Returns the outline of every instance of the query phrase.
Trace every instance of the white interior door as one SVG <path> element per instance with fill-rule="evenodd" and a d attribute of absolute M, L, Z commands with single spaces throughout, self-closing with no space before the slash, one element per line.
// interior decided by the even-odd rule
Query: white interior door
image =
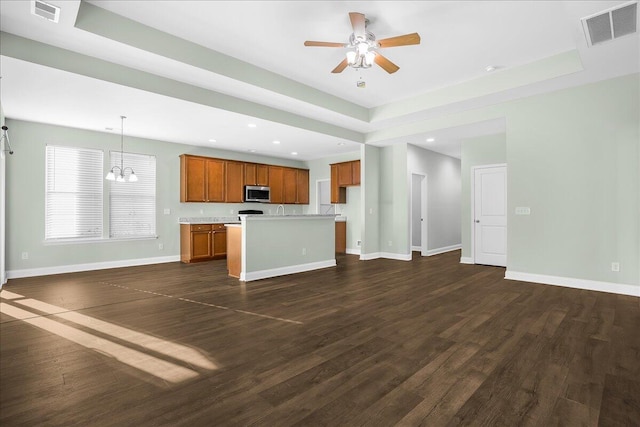
<path fill-rule="evenodd" d="M 421 256 L 428 256 L 428 233 L 427 210 L 428 203 L 427 194 L 427 176 L 423 175 L 420 183 L 421 187 L 421 223 L 420 221 L 421 229 Z"/>
<path fill-rule="evenodd" d="M 494 166 L 490 167 L 474 168 L 474 221 L 473 225 L 474 237 L 474 263 L 506 267 L 507 231 L 506 166 Z"/>

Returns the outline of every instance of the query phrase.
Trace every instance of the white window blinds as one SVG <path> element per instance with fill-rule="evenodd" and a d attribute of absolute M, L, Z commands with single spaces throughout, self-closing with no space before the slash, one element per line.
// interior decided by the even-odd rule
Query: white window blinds
<path fill-rule="evenodd" d="M 71 147 L 54 146 L 48 145 L 46 149 L 45 227 L 45 239 L 101 238 L 103 225 L 103 152 L 99 150 Z"/>
<path fill-rule="evenodd" d="M 155 156 L 128 153 L 124 153 L 123 166 L 127 168 L 131 167 L 139 180 L 135 182 L 123 182 L 111 181 L 109 197 L 110 213 L 110 237 L 119 238 L 156 237 L 156 160 Z M 110 152 L 110 166 L 121 166 L 121 152 Z"/>

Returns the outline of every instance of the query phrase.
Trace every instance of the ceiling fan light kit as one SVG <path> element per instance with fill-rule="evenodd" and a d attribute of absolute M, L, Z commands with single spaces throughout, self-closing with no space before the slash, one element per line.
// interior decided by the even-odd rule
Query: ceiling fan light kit
<path fill-rule="evenodd" d="M 369 68 L 375 63 L 390 74 L 394 73 L 399 70 L 399 67 L 377 51 L 378 48 L 384 48 L 420 44 L 420 37 L 418 33 L 413 33 L 389 38 L 377 41 L 374 34 L 366 30 L 368 22 L 363 14 L 352 11 L 349 15 L 353 30 L 348 43 L 342 43 L 315 41 L 305 41 L 304 46 L 327 47 L 340 47 L 349 49 L 346 53 L 346 58 L 332 70 L 332 73 L 340 73 L 348 66 L 358 69 L 361 68 Z"/>

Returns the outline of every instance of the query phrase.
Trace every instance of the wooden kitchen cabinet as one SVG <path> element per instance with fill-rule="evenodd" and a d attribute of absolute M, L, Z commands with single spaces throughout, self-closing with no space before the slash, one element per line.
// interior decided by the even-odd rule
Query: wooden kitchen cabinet
<path fill-rule="evenodd" d="M 345 162 L 343 163 L 338 163 L 338 186 L 348 186 L 352 185 L 353 181 L 352 162 Z"/>
<path fill-rule="evenodd" d="M 353 162 L 352 163 L 352 185 L 357 186 L 359 186 L 361 181 L 360 180 L 360 172 L 361 174 L 360 167 L 360 161 L 358 160 Z"/>
<path fill-rule="evenodd" d="M 331 164 L 331 203 L 335 204 L 338 203 L 346 203 L 346 187 L 340 187 L 338 183 L 338 164 Z"/>
<path fill-rule="evenodd" d="M 296 203 L 301 204 L 309 204 L 309 170 L 301 169 L 297 169 L 297 192 Z"/>
<path fill-rule="evenodd" d="M 244 166 L 244 185 L 267 186 L 269 185 L 269 167 L 263 164 L 245 163 Z"/>
<path fill-rule="evenodd" d="M 225 165 L 223 160 L 187 155 L 180 155 L 180 202 L 224 202 L 224 177 Z"/>
<path fill-rule="evenodd" d="M 346 253 L 346 221 L 335 221 L 335 253 Z"/>
<path fill-rule="evenodd" d="M 346 203 L 346 187 L 351 186 L 360 186 L 360 160 L 352 161 L 333 164 L 330 165 L 331 169 L 331 203 Z"/>
<path fill-rule="evenodd" d="M 270 203 L 276 204 L 280 204 L 284 203 L 284 191 L 283 184 L 284 168 L 277 166 L 269 166 L 269 176 L 270 198 Z"/>
<path fill-rule="evenodd" d="M 244 182 L 244 172 L 245 174 L 244 164 L 240 162 L 230 161 L 226 161 L 225 164 L 225 202 L 232 203 L 238 203 L 243 202 Z"/>
<path fill-rule="evenodd" d="M 180 231 L 181 262 L 188 263 L 226 257 L 226 227 L 222 224 L 180 224 Z"/>
<path fill-rule="evenodd" d="M 210 202 L 223 202 L 225 199 L 225 162 L 217 159 L 207 159 L 206 166 L 206 174 L 207 178 L 205 183 L 206 185 L 206 192 L 207 196 L 205 201 Z"/>
<path fill-rule="evenodd" d="M 288 204 L 295 204 L 297 200 L 297 170 L 290 168 L 283 168 L 283 203 Z"/>

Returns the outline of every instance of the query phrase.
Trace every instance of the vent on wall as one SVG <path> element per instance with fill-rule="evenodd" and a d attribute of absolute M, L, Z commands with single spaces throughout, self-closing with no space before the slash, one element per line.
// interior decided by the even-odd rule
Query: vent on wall
<path fill-rule="evenodd" d="M 58 24 L 59 19 L 60 9 L 59 7 L 49 4 L 39 0 L 31 0 L 31 13 Z"/>
<path fill-rule="evenodd" d="M 638 17 L 637 12 L 637 8 L 638 2 L 634 2 L 626 3 L 593 15 L 581 19 L 588 45 L 591 46 L 622 37 L 627 35 L 636 33 Z"/>

